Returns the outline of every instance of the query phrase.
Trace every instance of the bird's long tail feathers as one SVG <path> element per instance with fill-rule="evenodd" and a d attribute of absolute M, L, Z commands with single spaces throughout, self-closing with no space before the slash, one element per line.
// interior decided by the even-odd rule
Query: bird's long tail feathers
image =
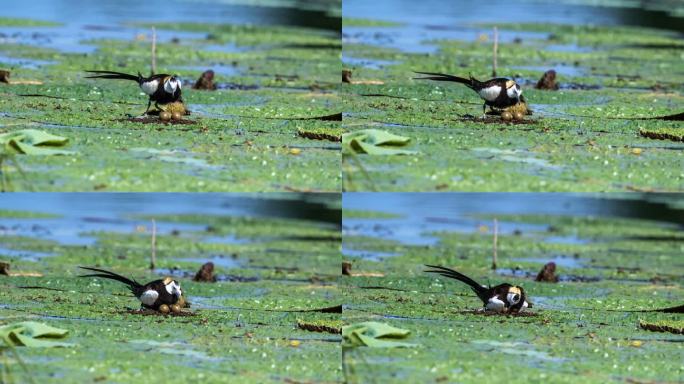
<path fill-rule="evenodd" d="M 83 275 L 79 275 L 79 277 L 97 277 L 109 279 L 118 281 L 123 283 L 129 286 L 133 290 L 141 287 L 141 284 L 136 281 L 106 270 L 96 268 L 79 266 L 79 268 L 96 272 L 100 272 L 99 273 Z"/>
<path fill-rule="evenodd" d="M 130 80 L 134 81 L 139 82 L 140 78 L 140 75 L 133 75 L 119 72 L 109 71 L 92 70 L 88 70 L 84 72 L 96 74 L 91 76 L 86 76 L 86 78 L 93 78 L 116 79 L 121 79 Z"/>
<path fill-rule="evenodd" d="M 440 266 L 426 265 L 426 267 L 433 268 L 435 270 L 427 270 L 424 272 L 432 273 L 436 273 L 446 277 L 458 280 L 470 286 L 473 291 L 486 303 L 488 299 L 487 297 L 487 289 L 469 277 L 463 274 L 452 269 Z"/>
<path fill-rule="evenodd" d="M 464 84 L 469 87 L 473 87 L 477 81 L 473 78 L 468 79 L 452 75 L 444 74 L 440 73 L 424 72 L 419 72 L 415 71 L 415 73 L 423 75 L 430 75 L 426 77 L 418 77 L 412 78 L 418 80 L 428 80 L 443 81 L 447 81 L 456 82 Z"/>

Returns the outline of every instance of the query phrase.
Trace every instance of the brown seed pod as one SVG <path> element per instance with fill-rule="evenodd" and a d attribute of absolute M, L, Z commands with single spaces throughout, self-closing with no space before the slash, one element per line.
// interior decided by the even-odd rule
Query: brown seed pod
<path fill-rule="evenodd" d="M 180 313 L 181 311 L 181 307 L 177 304 L 172 304 L 170 307 L 171 311 L 174 313 Z"/>
<path fill-rule="evenodd" d="M 505 111 L 501 113 L 501 116 L 502 120 L 507 121 L 508 121 L 512 120 L 513 116 L 510 112 L 506 111 Z"/>
<path fill-rule="evenodd" d="M 172 116 L 171 113 L 164 111 L 162 112 L 160 112 L 159 117 L 161 121 L 167 121 L 171 120 Z"/>
<path fill-rule="evenodd" d="M 170 312 L 170 310 L 169 306 L 165 304 L 161 304 L 158 309 L 160 313 L 166 314 Z"/>

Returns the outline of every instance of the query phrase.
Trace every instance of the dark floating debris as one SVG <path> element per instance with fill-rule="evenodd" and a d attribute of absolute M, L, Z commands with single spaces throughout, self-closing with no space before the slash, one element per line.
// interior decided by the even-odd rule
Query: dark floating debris
<path fill-rule="evenodd" d="M 662 140 L 668 140 L 678 142 L 684 141 L 684 134 L 674 133 L 676 132 L 660 131 L 654 131 L 644 128 L 639 129 L 639 134 L 644 137 L 651 139 Z"/>
<path fill-rule="evenodd" d="M 324 140 L 334 142 L 342 142 L 342 137 L 341 133 L 331 133 L 317 129 L 302 128 L 298 128 L 297 135 L 301 137 L 313 140 Z"/>
<path fill-rule="evenodd" d="M 684 121 L 684 112 L 680 113 L 671 115 L 648 118 L 650 119 L 654 119 L 670 121 Z"/>
<path fill-rule="evenodd" d="M 645 310 L 631 311 L 634 312 L 651 312 L 672 313 L 684 313 L 684 305 L 680 305 L 680 306 L 664 308 L 661 309 Z"/>
<path fill-rule="evenodd" d="M 335 306 L 322 308 L 307 310 L 296 310 L 292 312 L 309 312 L 330 313 L 342 313 L 342 305 L 337 305 Z"/>
<path fill-rule="evenodd" d="M 347 261 L 343 261 L 342 264 L 342 275 L 349 276 L 351 276 L 352 264 L 351 262 Z"/>
<path fill-rule="evenodd" d="M 342 72 L 342 82 L 345 83 L 352 83 L 352 71 L 348 69 L 343 69 Z"/>
<path fill-rule="evenodd" d="M 9 77 L 10 79 L 10 71 L 4 70 L 0 70 L 0 82 L 8 84 L 10 83 Z"/>
<path fill-rule="evenodd" d="M 214 265 L 213 262 L 204 263 L 196 274 L 193 279 L 194 281 L 203 282 L 216 282 L 217 280 L 216 275 L 215 277 L 213 273 L 214 269 Z"/>
<path fill-rule="evenodd" d="M 518 125 L 523 125 L 538 124 L 538 121 L 533 119 L 518 119 L 520 120 L 512 119 L 512 115 L 510 120 L 505 120 L 499 115 L 493 114 L 489 114 L 492 112 L 488 112 L 487 116 L 483 119 L 482 117 L 478 117 L 470 114 L 461 115 L 458 121 L 468 121 L 481 123 L 488 124 L 495 124 Z"/>
<path fill-rule="evenodd" d="M 558 276 L 555 275 L 556 265 L 554 262 L 550 262 L 545 264 L 535 279 L 535 281 L 542 282 L 546 282 L 557 283 L 559 280 Z"/>
<path fill-rule="evenodd" d="M 292 118 L 288 120 L 310 120 L 331 121 L 342 121 L 342 114 L 340 111 L 339 113 L 335 113 L 333 114 L 320 116 L 310 117 Z"/>
<path fill-rule="evenodd" d="M 4 275 L 9 276 L 10 274 L 10 264 L 6 262 L 0 262 L 0 275 Z"/>
<path fill-rule="evenodd" d="M 196 314 L 192 312 L 186 311 L 175 312 L 171 311 L 167 313 L 162 313 L 162 312 L 150 309 L 130 309 L 125 310 L 118 313 L 124 314 L 128 314 L 146 316 L 162 316 L 181 317 L 185 317 L 196 316 Z"/>
<path fill-rule="evenodd" d="M 551 90 L 555 91 L 559 89 L 559 86 L 556 82 L 556 71 L 552 69 L 547 71 L 546 71 L 537 83 L 535 87 L 537 89 L 547 90 Z"/>
<path fill-rule="evenodd" d="M 476 310 L 470 310 L 460 311 L 457 313 L 466 314 L 478 315 L 489 316 L 495 316 L 516 317 L 535 317 L 539 315 L 535 312 L 526 311 L 520 312 L 502 312 L 486 311 L 482 309 L 478 309 Z"/>
<path fill-rule="evenodd" d="M 175 120 L 173 119 L 164 121 L 159 118 L 155 116 L 147 116 L 143 117 L 131 117 L 127 119 L 120 119 L 117 121 L 127 122 L 125 121 L 131 122 L 135 122 L 145 124 L 155 124 L 176 125 L 192 125 L 196 123 L 195 121 L 187 119 L 181 119 Z"/>
<path fill-rule="evenodd" d="M 249 277 L 234 275 L 219 275 L 217 278 L 218 281 L 240 282 L 253 282 L 261 280 L 257 277 Z"/>
<path fill-rule="evenodd" d="M 238 90 L 255 90 L 261 88 L 257 85 L 246 85 L 235 83 L 220 83 L 216 86 L 218 90 L 219 89 Z"/>
<path fill-rule="evenodd" d="M 670 313 L 684 313 L 684 305 L 682 305 L 675 307 L 671 307 L 657 310 L 655 310 L 659 312 Z"/>
<path fill-rule="evenodd" d="M 300 329 L 313 332 L 324 332 L 334 334 L 341 334 L 341 327 L 334 327 L 329 325 L 313 323 L 305 322 L 298 320 L 297 325 Z"/>
<path fill-rule="evenodd" d="M 201 74 L 201 75 L 195 83 L 192 88 L 195 89 L 215 91 L 217 88 L 213 81 L 215 75 L 213 70 L 207 70 Z"/>
<path fill-rule="evenodd" d="M 342 72 L 342 83 L 355 84 L 363 84 L 376 85 L 380 85 L 384 84 L 384 82 L 379 80 L 364 80 L 356 81 L 352 80 L 352 71 L 348 69 L 343 69 Z M 363 95 L 361 96 L 365 96 L 367 95 Z M 387 96 L 390 97 L 392 96 Z"/>
<path fill-rule="evenodd" d="M 656 332 L 667 332 L 677 334 L 684 334 L 684 327 L 676 327 L 668 325 L 663 324 L 651 323 L 640 321 L 639 326 L 643 329 Z"/>

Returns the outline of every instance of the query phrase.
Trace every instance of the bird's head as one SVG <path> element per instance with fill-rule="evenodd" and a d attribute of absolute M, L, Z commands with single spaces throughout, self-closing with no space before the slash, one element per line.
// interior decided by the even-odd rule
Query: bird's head
<path fill-rule="evenodd" d="M 179 282 L 169 277 L 166 277 L 163 281 L 166 291 L 175 298 L 177 299 L 181 297 L 182 295 L 182 291 Z"/>
<path fill-rule="evenodd" d="M 529 305 L 526 299 L 526 295 L 524 289 L 519 286 L 510 286 L 506 296 L 507 305 L 510 311 L 516 312 L 521 311 L 528 307 Z"/>
<path fill-rule="evenodd" d="M 510 98 L 515 99 L 519 99 L 522 94 L 522 90 L 519 84 L 518 84 L 513 80 L 510 80 L 506 81 L 506 88 L 507 96 Z"/>
<path fill-rule="evenodd" d="M 164 84 L 164 91 L 170 94 L 174 94 L 177 90 L 180 90 L 182 86 L 181 81 L 179 78 L 174 75 L 175 76 L 170 76 Z"/>

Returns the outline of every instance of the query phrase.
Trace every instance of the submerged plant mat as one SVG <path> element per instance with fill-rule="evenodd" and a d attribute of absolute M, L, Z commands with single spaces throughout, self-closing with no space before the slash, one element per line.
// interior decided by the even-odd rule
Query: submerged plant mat
<path fill-rule="evenodd" d="M 90 40 L 82 43 L 96 46 L 97 50 L 87 55 L 61 52 L 41 47 L 13 44 L 6 40 L 0 43 L 0 49 L 6 57 L 47 61 L 51 63 L 35 68 L 17 66 L 12 69 L 12 78 L 29 78 L 42 81 L 42 85 L 0 84 L 0 134 L 30 128 L 69 138 L 69 149 L 79 153 L 80 157 L 20 158 L 20 165 L 26 174 L 25 178 L 15 177 L 14 190 L 67 191 L 273 191 L 296 190 L 339 191 L 341 187 L 340 154 L 339 149 L 297 134 L 303 130 L 314 130 L 323 134 L 339 135 L 340 122 L 309 119 L 341 112 L 338 94 L 340 41 L 335 34 L 301 28 L 169 23 L 156 25 L 157 29 L 201 32 L 206 37 L 195 40 L 181 39 L 179 43 L 157 43 L 157 72 L 178 73 L 187 86 L 206 69 L 214 69 L 219 90 L 211 92 L 183 87 L 183 98 L 191 114 L 178 124 L 149 121 L 146 125 L 127 117 L 142 115 L 148 102 L 133 82 L 84 78 L 84 69 L 113 70 L 135 73 L 149 71 L 150 41 Z M 142 146 L 159 151 L 183 151 L 196 162 L 179 165 L 141 156 L 129 149 Z M 214 51 L 209 47 L 233 44 L 240 50 Z M 242 89 L 220 88 L 226 84 L 240 84 Z M 290 153 L 291 146 L 302 150 L 296 157 Z M 9 165 L 8 177 L 19 174 Z M 148 26 L 138 26 L 141 30 L 149 31 Z M 0 68 L 6 67 L 0 57 Z"/>
<path fill-rule="evenodd" d="M 479 122 L 483 103 L 473 91 L 459 84 L 412 80 L 414 70 L 440 72 L 485 79 L 491 76 L 492 48 L 491 38 L 478 41 L 424 40 L 423 45 L 436 47 L 430 54 L 406 52 L 383 46 L 383 39 L 401 26 L 389 26 L 369 45 L 350 41 L 344 44 L 342 55 L 387 64 L 378 66 L 352 65 L 354 78 L 381 80 L 385 85 L 342 84 L 345 116 L 343 125 L 347 131 L 374 128 L 409 137 L 420 156 L 360 157 L 361 166 L 345 167 L 345 190 L 420 191 L 628 191 L 633 190 L 684 191 L 684 145 L 681 141 L 682 121 L 644 119 L 684 112 L 684 74 L 681 70 L 683 44 L 680 36 L 663 31 L 623 27 L 573 27 L 551 24 L 498 24 L 499 31 L 535 32 L 538 37 L 524 37 L 520 43 L 499 43 L 498 75 L 515 78 L 522 84 L 525 97 L 535 113 L 518 124 Z M 534 85 L 548 69 L 556 69 L 561 91 L 534 90 Z M 488 150 L 518 153 L 515 157 L 503 156 Z M 492 25 L 481 25 L 484 31 L 491 34 Z M 644 136 L 670 140 L 654 140 Z"/>
<path fill-rule="evenodd" d="M 684 265 L 681 257 L 683 236 L 678 227 L 637 220 L 580 218 L 556 216 L 496 215 L 500 222 L 520 223 L 521 230 L 515 234 L 498 234 L 498 272 L 491 271 L 492 227 L 483 226 L 468 233 L 430 232 L 425 235 L 439 239 L 435 245 L 408 245 L 382 238 L 387 229 L 382 224 L 385 217 L 389 224 L 394 218 L 383 213 L 350 211 L 352 217 L 377 219 L 374 232 L 344 235 L 344 247 L 390 255 L 379 261 L 347 255 L 357 269 L 385 274 L 385 277 L 342 276 L 341 281 L 345 305 L 343 320 L 345 324 L 367 321 L 385 322 L 412 332 L 410 342 L 421 344 L 420 348 L 387 350 L 358 347 L 345 355 L 344 367 L 349 383 L 382 382 L 450 382 L 471 383 L 494 382 L 518 383 L 541 382 L 569 383 L 644 382 L 679 382 L 682 376 L 681 358 L 667 358 L 682 355 L 684 335 L 650 332 L 639 328 L 639 321 L 652 323 L 681 321 L 681 313 L 631 312 L 672 307 L 681 303 L 684 292 Z M 521 316 L 491 315 L 478 311 L 483 304 L 467 286 L 457 281 L 424 273 L 424 264 L 438 264 L 454 268 L 484 284 L 510 283 L 523 286 L 533 307 Z M 541 267 L 555 257 L 560 283 L 535 282 L 534 278 Z M 569 274 L 594 279 L 587 281 L 564 281 Z M 483 217 L 483 223 L 491 223 L 492 217 Z M 523 230 L 530 225 L 540 226 L 534 230 Z"/>
<path fill-rule="evenodd" d="M 2 236 L 3 247 L 53 253 L 39 262 L 1 256 L 1 260 L 11 262 L 13 269 L 41 271 L 44 277 L 0 276 L 0 325 L 30 320 L 69 330 L 68 342 L 78 344 L 66 354 L 63 349 L 21 349 L 20 353 L 37 383 L 48 382 L 55 377 L 66 383 L 113 382 L 159 383 L 159 377 L 171 377 L 180 382 L 224 383 L 226 379 L 247 383 L 320 382 L 341 382 L 339 335 L 299 329 L 298 322 L 340 326 L 340 314 L 312 311 L 342 303 L 336 281 L 339 275 L 339 231 L 305 221 L 281 219 L 173 215 L 155 217 L 158 222 L 176 222 L 180 225 L 195 224 L 198 229 L 157 235 L 157 273 L 149 272 L 150 229 L 128 234 L 105 231 L 87 234 L 97 239 L 92 245 L 61 245 L 52 241 L 7 235 Z M 79 278 L 78 265 L 97 265 L 146 282 L 171 273 L 179 281 L 191 306 L 192 316 L 128 314 L 127 308 L 139 308 L 140 304 L 123 284 L 95 278 Z M 215 263 L 216 283 L 193 282 L 192 276 L 203 263 L 211 260 Z M 205 238 L 236 236 L 241 242 L 216 243 Z M 28 223 L 34 215 L 18 211 L 3 211 L 0 215 L 25 217 Z M 27 382 L 21 370 L 11 368 L 16 382 Z M 226 276 L 239 276 L 245 280 L 225 280 Z"/>

